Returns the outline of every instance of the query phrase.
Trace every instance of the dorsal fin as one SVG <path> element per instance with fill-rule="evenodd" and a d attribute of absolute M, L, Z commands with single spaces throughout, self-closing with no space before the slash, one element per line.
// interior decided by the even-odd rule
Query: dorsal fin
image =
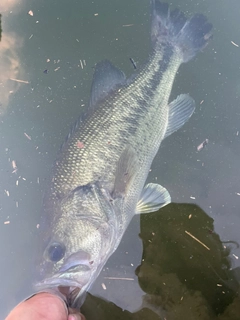
<path fill-rule="evenodd" d="M 90 108 L 95 107 L 98 101 L 99 101 L 105 98 L 109 93 L 115 89 L 120 85 L 124 84 L 126 78 L 123 72 L 111 64 L 111 62 L 107 60 L 105 60 L 96 64 L 93 79 L 91 90 L 90 101 Z"/>

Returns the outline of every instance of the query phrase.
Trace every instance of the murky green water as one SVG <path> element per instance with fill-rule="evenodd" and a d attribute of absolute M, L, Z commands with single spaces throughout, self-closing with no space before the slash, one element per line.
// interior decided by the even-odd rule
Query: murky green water
<path fill-rule="evenodd" d="M 173 0 L 173 7 L 178 6 L 187 13 L 203 12 L 214 25 L 214 38 L 206 50 L 189 63 L 181 67 L 172 92 L 172 99 L 181 93 L 188 93 L 197 101 L 196 113 L 182 129 L 165 140 L 153 164 L 148 181 L 157 181 L 168 188 L 174 202 L 183 204 L 173 204 L 154 214 L 134 218 L 118 249 L 110 259 L 92 288 L 83 308 L 88 319 L 115 317 L 121 318 L 152 319 L 216 319 L 240 319 L 239 301 L 237 295 L 237 273 L 230 270 L 239 267 L 240 248 L 234 243 L 221 243 L 227 241 L 240 242 L 239 230 L 240 222 L 240 176 L 239 172 L 240 148 L 240 61 L 239 1 L 183 1 Z M 0 104 L 1 108 L 0 131 L 0 227 L 1 272 L 0 314 L 4 316 L 16 304 L 31 294 L 31 266 L 34 253 L 43 193 L 53 161 L 72 124 L 87 104 L 94 64 L 103 59 L 109 59 L 129 76 L 133 71 L 130 56 L 140 65 L 146 58 L 149 51 L 149 0 L 48 1 L 1 1 L 0 8 L 2 15 L 2 39 L 0 43 Z M 196 147 L 209 138 L 207 146 L 198 152 Z"/>

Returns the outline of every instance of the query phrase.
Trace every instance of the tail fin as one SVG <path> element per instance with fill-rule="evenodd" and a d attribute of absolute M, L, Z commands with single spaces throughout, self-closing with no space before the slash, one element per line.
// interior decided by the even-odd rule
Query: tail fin
<path fill-rule="evenodd" d="M 203 49 L 207 44 L 212 35 L 211 31 L 212 29 L 212 24 L 209 23 L 204 15 L 200 14 L 196 14 L 189 19 L 185 17 L 184 13 L 177 9 L 170 11 L 168 4 L 162 3 L 158 0 L 152 0 L 152 23 L 151 36 L 153 44 L 155 45 L 158 43 L 170 43 L 174 46 L 179 49 L 182 55 L 183 62 L 186 62 L 193 58 L 197 53 L 199 51 Z"/>

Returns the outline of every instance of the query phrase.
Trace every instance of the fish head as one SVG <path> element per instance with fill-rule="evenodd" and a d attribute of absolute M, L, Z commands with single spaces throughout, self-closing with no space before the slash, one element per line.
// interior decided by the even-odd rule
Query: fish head
<path fill-rule="evenodd" d="M 85 291 L 85 290 L 91 283 L 97 268 L 99 261 L 96 261 L 99 257 L 97 255 L 95 260 L 93 260 L 95 256 L 89 252 L 82 249 L 83 245 L 81 240 L 73 242 L 72 237 L 66 238 L 67 237 L 62 238 L 54 234 L 49 240 L 45 248 L 43 248 L 40 261 L 37 266 L 37 281 L 35 284 L 35 289 L 37 292 L 46 291 L 54 291 L 55 294 L 64 293 L 68 301 L 69 301 L 71 295 L 78 290 L 78 294 Z"/>
<path fill-rule="evenodd" d="M 42 235 L 40 238 L 41 246 L 41 250 L 38 255 L 40 260 L 37 264 L 37 282 L 34 287 L 38 291 L 54 291 L 56 294 L 64 292 L 70 305 L 74 306 L 75 302 L 71 301 L 78 299 L 89 287 L 97 277 L 108 257 L 110 250 L 111 252 L 114 233 L 114 227 L 110 222 L 108 218 L 109 215 L 113 216 L 113 208 L 109 200 L 105 194 L 93 187 L 76 190 L 66 199 L 59 204 L 54 203 L 53 213 L 54 219 L 48 220 L 42 227 Z M 54 211 L 58 208 L 56 213 Z"/>

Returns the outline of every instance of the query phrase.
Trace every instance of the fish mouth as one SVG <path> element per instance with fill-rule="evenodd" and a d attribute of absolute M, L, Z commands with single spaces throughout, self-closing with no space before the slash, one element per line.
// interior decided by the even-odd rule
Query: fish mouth
<path fill-rule="evenodd" d="M 41 291 L 48 288 L 73 287 L 78 287 L 80 288 L 84 286 L 84 284 L 79 282 L 79 281 L 74 280 L 70 280 L 67 278 L 63 279 L 65 278 L 48 278 L 44 280 L 35 284 L 35 289 L 39 291 Z"/>
<path fill-rule="evenodd" d="M 39 272 L 40 278 L 35 282 L 34 287 L 35 292 L 47 292 L 52 293 L 58 296 L 65 301 L 66 301 L 69 306 L 74 307 L 80 307 L 84 300 L 84 293 L 90 282 L 95 269 L 95 266 L 89 254 L 81 250 L 70 255 L 56 271 L 54 270 L 56 267 L 53 263 L 49 261 L 45 261 L 41 266 Z"/>
<path fill-rule="evenodd" d="M 35 287 L 36 292 L 35 293 L 47 292 L 55 295 L 62 299 L 69 307 L 78 308 L 80 308 L 84 301 L 84 291 L 82 287 L 81 288 L 78 282 L 72 282 L 66 281 L 66 283 L 64 283 L 64 281 L 60 284 L 56 282 L 55 283 L 51 281 L 49 282 L 45 281 L 47 282 L 38 283 Z"/>
<path fill-rule="evenodd" d="M 37 291 L 42 291 L 50 288 L 55 290 L 61 288 L 65 287 L 72 288 L 72 289 L 77 288 L 82 289 L 88 282 L 91 277 L 91 268 L 90 268 L 84 264 L 76 264 L 78 265 L 74 265 L 69 268 L 64 267 L 64 266 L 59 269 L 59 271 L 52 276 L 44 279 L 36 283 L 35 284 L 34 286 Z"/>
<path fill-rule="evenodd" d="M 70 279 L 68 276 L 64 276 L 64 274 L 58 273 L 51 277 L 47 278 L 35 284 L 34 287 L 36 293 L 43 292 L 48 292 L 58 296 L 64 301 L 66 302 L 68 306 L 80 308 L 84 301 L 84 293 L 89 281 L 90 274 Z"/>
<path fill-rule="evenodd" d="M 48 292 L 58 296 L 64 301 L 66 302 L 68 306 L 75 308 L 80 308 L 84 301 L 85 294 L 85 289 L 88 285 L 91 278 L 91 272 L 90 268 L 86 268 L 86 265 L 80 265 L 73 267 L 64 271 L 56 273 L 51 277 L 46 278 L 42 281 L 38 282 L 34 285 L 35 292 Z"/>

